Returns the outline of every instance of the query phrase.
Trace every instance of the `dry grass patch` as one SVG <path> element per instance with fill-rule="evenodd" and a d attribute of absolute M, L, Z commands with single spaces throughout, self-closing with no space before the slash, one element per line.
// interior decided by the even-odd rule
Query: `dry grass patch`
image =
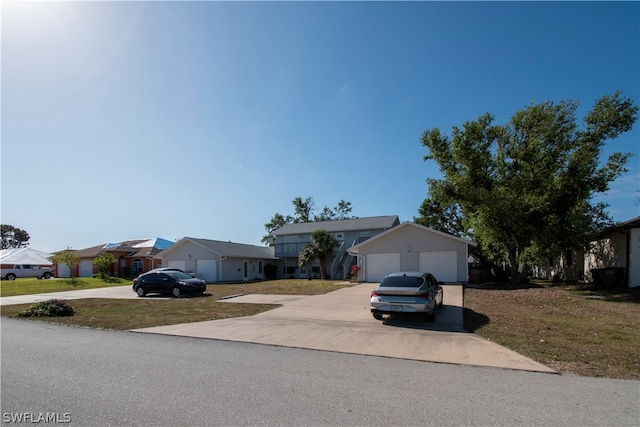
<path fill-rule="evenodd" d="M 633 379 L 640 379 L 640 362 L 638 358 L 638 345 L 640 338 L 640 292 L 628 289 L 601 291 L 582 285 L 556 285 L 538 284 L 527 288 L 513 289 L 466 288 L 464 294 L 465 316 L 465 328 L 557 370 L 588 376 Z"/>

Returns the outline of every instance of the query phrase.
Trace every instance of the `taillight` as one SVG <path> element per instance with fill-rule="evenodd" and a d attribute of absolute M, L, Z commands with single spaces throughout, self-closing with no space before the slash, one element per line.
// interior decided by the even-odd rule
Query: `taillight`
<path fill-rule="evenodd" d="M 417 293 L 416 298 L 422 298 L 429 299 L 429 294 L 427 293 L 420 293 L 422 294 L 418 294 Z"/>
<path fill-rule="evenodd" d="M 380 296 L 379 295 L 376 291 L 372 291 L 371 294 L 372 299 L 374 297 Z"/>

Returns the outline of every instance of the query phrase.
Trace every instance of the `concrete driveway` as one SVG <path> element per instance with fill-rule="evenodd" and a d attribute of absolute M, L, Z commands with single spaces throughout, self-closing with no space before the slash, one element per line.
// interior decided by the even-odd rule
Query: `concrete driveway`
<path fill-rule="evenodd" d="M 138 329 L 133 332 L 152 333 L 245 342 L 328 351 L 446 363 L 471 365 L 544 372 L 556 372 L 551 369 L 530 359 L 487 340 L 463 331 L 462 285 L 448 285 L 444 287 L 444 303 L 435 323 L 406 318 L 388 319 L 383 322 L 374 320 L 369 310 L 369 295 L 378 284 L 362 284 L 321 295 L 313 296 L 249 295 L 223 300 L 228 303 L 252 303 L 283 304 L 283 306 L 270 311 L 247 317 Z"/>

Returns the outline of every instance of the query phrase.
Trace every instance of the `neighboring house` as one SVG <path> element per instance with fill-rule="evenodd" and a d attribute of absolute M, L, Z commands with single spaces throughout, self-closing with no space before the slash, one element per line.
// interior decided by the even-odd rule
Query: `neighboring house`
<path fill-rule="evenodd" d="M 597 279 L 602 279 L 602 274 L 606 275 L 607 282 L 604 286 L 612 286 L 611 280 L 617 284 L 623 284 L 632 287 L 640 287 L 640 216 L 607 229 L 590 240 L 588 249 L 575 249 L 567 251 L 560 257 L 550 259 L 546 262 L 534 266 L 533 273 L 535 277 L 564 281 L 580 281 L 593 282 Z M 594 277 L 594 270 L 598 270 L 599 277 Z"/>
<path fill-rule="evenodd" d="M 585 253 L 584 249 L 575 249 L 565 251 L 565 253 L 558 257 L 545 260 L 533 266 L 532 273 L 534 277 L 556 281 L 580 281 L 584 280 Z"/>
<path fill-rule="evenodd" d="M 9 248 L 0 250 L 0 262 L 3 267 L 16 264 L 25 264 L 50 267 L 53 265 L 49 258 L 53 255 L 44 251 L 40 251 L 27 247 L 23 247 L 19 248 Z"/>
<path fill-rule="evenodd" d="M 287 224 L 273 231 L 272 234 L 275 238 L 275 256 L 281 259 L 281 276 L 296 278 L 320 277 L 320 270 L 317 261 L 308 269 L 301 270 L 298 266 L 298 256 L 307 244 L 311 243 L 311 234 L 317 230 L 323 230 L 334 235 L 340 246 L 335 250 L 334 257 L 328 261 L 327 270 L 331 278 L 338 280 L 348 279 L 350 272 L 349 268 L 355 261 L 354 257 L 347 251 L 352 247 L 400 224 L 397 215 L 326 221 Z"/>
<path fill-rule="evenodd" d="M 274 255 L 273 248 L 253 245 L 185 237 L 169 248 L 157 254 L 155 258 L 161 258 L 163 267 L 174 267 L 193 274 L 209 283 L 257 280 L 266 279 L 265 268 L 268 264 L 278 265 L 278 260 Z"/>
<path fill-rule="evenodd" d="M 57 277 L 70 277 L 72 273 L 76 277 L 89 277 L 98 273 L 97 268 L 93 263 L 93 259 L 104 253 L 110 253 L 115 257 L 116 261 L 107 273 L 109 275 L 125 277 L 135 276 L 137 274 L 160 266 L 160 261 L 153 258 L 156 254 L 173 245 L 173 242 L 159 238 L 143 239 L 131 240 L 118 243 L 110 243 L 99 245 L 92 247 L 73 251 L 79 261 L 78 266 L 71 271 L 65 264 L 56 264 L 55 268 Z"/>
<path fill-rule="evenodd" d="M 607 269 L 612 273 L 619 271 L 624 284 L 630 287 L 640 287 L 640 217 L 635 218 L 621 223 L 605 231 L 591 241 L 589 249 L 584 258 L 584 268 L 585 278 L 594 282 L 593 269 Z"/>
<path fill-rule="evenodd" d="M 472 241 L 454 236 L 410 222 L 405 222 L 355 246 L 349 249 L 349 253 L 357 257 L 357 261 L 359 268 L 359 280 L 369 282 L 378 282 L 386 275 L 392 272 L 405 271 L 416 271 L 432 273 L 439 281 L 463 283 L 468 283 L 468 271 L 469 245 L 476 246 Z"/>

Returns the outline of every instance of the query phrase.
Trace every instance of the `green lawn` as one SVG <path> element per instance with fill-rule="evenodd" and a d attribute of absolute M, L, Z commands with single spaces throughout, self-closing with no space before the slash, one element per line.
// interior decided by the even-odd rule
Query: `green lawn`
<path fill-rule="evenodd" d="M 59 278 L 53 278 L 48 280 L 32 278 L 19 278 L 11 281 L 5 280 L 0 281 L 0 296 L 3 297 L 21 295 L 26 295 L 56 292 L 108 287 L 132 284 L 132 280 L 112 277 L 107 277 L 106 281 L 99 278 L 87 278 L 86 277 L 73 279 Z"/>

